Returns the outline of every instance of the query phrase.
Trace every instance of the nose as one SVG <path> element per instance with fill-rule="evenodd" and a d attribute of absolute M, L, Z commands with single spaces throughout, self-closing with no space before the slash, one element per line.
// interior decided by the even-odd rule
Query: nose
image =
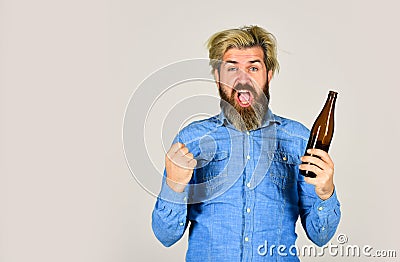
<path fill-rule="evenodd" d="M 238 70 L 237 77 L 237 82 L 243 85 L 246 84 L 250 84 L 251 82 L 251 80 L 248 74 L 248 73 L 243 70 Z"/>

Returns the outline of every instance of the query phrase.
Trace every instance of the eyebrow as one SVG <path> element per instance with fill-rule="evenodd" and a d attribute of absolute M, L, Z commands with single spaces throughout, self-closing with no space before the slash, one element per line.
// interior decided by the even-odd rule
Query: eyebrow
<path fill-rule="evenodd" d="M 254 60 L 248 62 L 250 63 L 260 63 L 262 62 L 258 59 Z"/>
<path fill-rule="evenodd" d="M 257 63 L 261 63 L 261 60 L 257 59 L 255 60 L 248 61 L 248 63 L 252 64 Z M 232 64 L 238 64 L 238 62 L 233 60 L 227 60 L 226 62 L 225 60 L 225 64 L 231 63 Z"/>

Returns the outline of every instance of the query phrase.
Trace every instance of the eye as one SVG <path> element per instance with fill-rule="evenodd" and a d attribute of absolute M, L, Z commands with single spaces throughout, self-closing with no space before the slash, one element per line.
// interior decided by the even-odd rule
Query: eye
<path fill-rule="evenodd" d="M 256 67 L 251 67 L 250 66 L 249 71 L 254 72 L 258 71 L 258 68 Z"/>
<path fill-rule="evenodd" d="M 229 72 L 232 72 L 237 71 L 237 68 L 235 67 L 230 67 L 226 70 Z"/>

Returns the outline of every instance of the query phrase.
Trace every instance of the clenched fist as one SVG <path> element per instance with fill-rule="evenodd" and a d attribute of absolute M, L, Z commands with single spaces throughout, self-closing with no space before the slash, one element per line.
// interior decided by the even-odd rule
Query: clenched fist
<path fill-rule="evenodd" d="M 189 152 L 189 149 L 183 144 L 178 142 L 178 143 L 173 144 L 167 153 L 165 159 L 165 164 L 167 176 L 167 184 L 176 192 L 183 192 L 185 187 L 189 182 L 192 176 L 194 167 L 196 166 L 197 162 L 194 158 L 193 154 Z"/>

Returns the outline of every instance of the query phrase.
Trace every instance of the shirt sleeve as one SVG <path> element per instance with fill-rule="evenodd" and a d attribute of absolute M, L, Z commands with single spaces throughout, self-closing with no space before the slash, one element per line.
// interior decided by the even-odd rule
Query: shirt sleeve
<path fill-rule="evenodd" d="M 172 190 L 166 182 L 166 171 L 164 168 L 163 178 L 160 192 L 157 198 L 152 214 L 152 230 L 156 237 L 164 246 L 169 247 L 178 241 L 183 235 L 188 225 L 188 221 L 187 217 L 188 211 L 188 188 L 187 186 L 183 192 L 176 192 Z M 179 142 L 183 143 L 182 135 L 179 133 L 173 140 L 172 144 Z"/>
<path fill-rule="evenodd" d="M 309 239 L 317 245 L 322 246 L 326 244 L 332 238 L 336 231 L 341 217 L 340 204 L 337 197 L 335 189 L 331 197 L 325 200 L 320 199 L 315 192 L 314 186 L 305 182 L 303 177 L 299 174 L 298 189 L 299 187 L 300 215 L 302 225 Z"/>
<path fill-rule="evenodd" d="M 161 192 L 157 198 L 152 214 L 152 228 L 154 233 L 157 238 L 164 246 L 169 247 L 178 241 L 183 235 L 188 225 L 187 212 L 187 194 L 186 189 L 184 192 L 180 193 L 173 191 L 166 183 L 164 175 Z"/>

